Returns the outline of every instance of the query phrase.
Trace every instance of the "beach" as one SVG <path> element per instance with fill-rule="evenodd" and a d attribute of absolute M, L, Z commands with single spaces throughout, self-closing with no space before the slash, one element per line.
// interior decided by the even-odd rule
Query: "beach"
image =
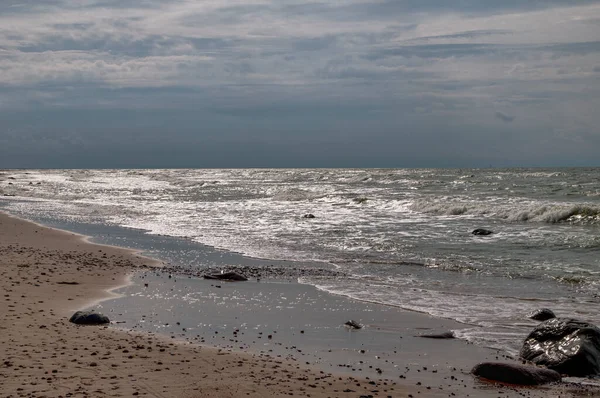
<path fill-rule="evenodd" d="M 95 242 L 140 250 L 152 257 L 196 274 L 234 264 L 272 270 L 303 269 L 289 278 L 334 295 L 401 308 L 461 323 L 459 337 L 478 346 L 496 348 L 516 357 L 522 341 L 536 324 L 527 315 L 540 308 L 551 308 L 559 317 L 575 316 L 600 325 L 598 314 L 600 275 L 598 226 L 600 222 L 600 201 L 594 169 L 172 169 L 122 170 L 0 170 L 0 209 L 22 218 L 93 237 Z M 493 232 L 484 236 L 471 234 L 478 227 Z"/>
<path fill-rule="evenodd" d="M 40 397 L 81 396 L 232 397 L 309 396 L 313 397 L 408 396 L 512 396 L 546 396 L 550 393 L 578 396 L 586 389 L 570 385 L 522 389 L 478 381 L 468 373 L 477 362 L 488 360 L 512 360 L 497 351 L 480 348 L 461 340 L 430 340 L 417 335 L 439 332 L 456 327 L 455 322 L 374 304 L 342 299 L 330 294 L 320 293 L 310 286 L 280 280 L 233 283 L 206 281 L 186 275 L 132 250 L 90 243 L 84 236 L 43 226 L 0 213 L 0 258 L 3 299 L 1 304 L 2 326 L 0 389 L 3 397 L 33 396 Z M 166 296 L 157 302 L 131 292 L 153 288 L 175 292 L 179 289 L 208 292 L 202 304 L 205 327 L 186 334 L 186 307 L 178 314 L 160 308 L 160 302 L 169 303 Z M 114 323 L 110 326 L 78 326 L 68 322 L 69 315 L 81 308 L 104 310 Z M 340 322 L 347 315 L 360 316 L 366 328 L 355 332 L 347 330 Z M 276 299 L 286 296 L 296 303 L 284 312 Z M 266 326 L 272 333 L 247 327 L 252 320 Z M 261 337 L 269 344 L 255 344 Z M 254 300 L 257 295 L 265 297 L 263 302 Z M 163 317 L 166 313 L 174 314 L 170 320 Z M 119 298 L 115 291 L 128 293 Z M 331 313 L 344 311 L 333 319 Z"/>
<path fill-rule="evenodd" d="M 5 397 L 32 396 L 40 397 L 89 396 L 215 397 L 307 395 L 314 396 L 345 396 L 344 390 L 351 386 L 357 390 L 362 382 L 372 390 L 376 387 L 350 377 L 335 378 L 317 371 L 296 368 L 294 364 L 238 353 L 234 354 L 205 347 L 188 345 L 143 333 L 127 332 L 105 327 L 81 327 L 67 322 L 70 315 L 77 309 L 111 297 L 108 290 L 128 283 L 128 275 L 135 270 L 158 266 L 156 262 L 125 249 L 90 244 L 81 236 L 48 228 L 2 214 L 0 220 L 2 303 L 0 307 L 2 340 L 0 348 L 3 362 L 0 366 L 0 396 Z M 395 387 L 391 384 L 384 389 L 390 391 Z M 398 397 L 405 393 L 389 392 Z"/>
<path fill-rule="evenodd" d="M 0 398 L 33 397 L 351 397 L 600 398 L 600 85 L 600 0 L 572 1 L 321 1 L 78 0 L 0 0 Z"/>

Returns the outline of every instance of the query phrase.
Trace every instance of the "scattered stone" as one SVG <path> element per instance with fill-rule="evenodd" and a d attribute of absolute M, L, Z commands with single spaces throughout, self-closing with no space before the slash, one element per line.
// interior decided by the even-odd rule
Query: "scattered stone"
<path fill-rule="evenodd" d="M 314 267 L 306 268 L 302 267 L 280 266 L 273 264 L 266 264 L 262 265 L 229 265 L 221 267 L 214 267 L 210 269 L 198 270 L 187 267 L 174 265 L 170 267 L 169 272 L 173 272 L 180 276 L 203 277 L 208 272 L 212 275 L 233 272 L 243 275 L 248 278 L 263 279 L 296 279 L 300 277 L 337 277 L 346 275 L 348 274 L 330 268 Z"/>
<path fill-rule="evenodd" d="M 79 285 L 79 282 L 71 281 L 60 281 L 58 282 L 57 283 L 57 284 L 66 285 Z"/>
<path fill-rule="evenodd" d="M 539 385 L 561 381 L 561 375 L 556 371 L 539 367 L 507 363 L 495 363 L 490 362 L 478 364 L 472 369 L 471 373 L 478 377 L 484 378 L 489 380 L 518 385 Z"/>
<path fill-rule="evenodd" d="M 474 235 L 479 236 L 485 236 L 490 235 L 494 233 L 493 231 L 481 228 L 478 228 L 472 231 L 473 236 Z"/>
<path fill-rule="evenodd" d="M 600 374 L 600 329 L 594 325 L 580 320 L 563 318 L 553 318 L 541 323 L 527 336 L 520 351 L 521 357 L 538 365 L 542 365 L 566 375 L 573 376 L 587 376 Z"/>
<path fill-rule="evenodd" d="M 244 276 L 235 272 L 225 272 L 227 273 L 215 274 L 208 274 L 204 275 L 205 280 L 206 279 L 216 280 L 231 281 L 247 281 L 248 279 Z"/>
<path fill-rule="evenodd" d="M 353 320 L 350 320 L 346 322 L 345 321 L 344 325 L 352 329 L 362 329 L 363 326 L 359 323 Z"/>
<path fill-rule="evenodd" d="M 85 325 L 98 325 L 111 323 L 108 317 L 102 314 L 89 311 L 78 311 L 68 320 L 71 322 L 76 324 Z"/>
<path fill-rule="evenodd" d="M 547 321 L 545 320 L 556 318 L 556 317 L 552 310 L 546 308 L 542 308 L 535 311 L 531 313 L 528 317 L 531 319 L 541 321 Z"/>

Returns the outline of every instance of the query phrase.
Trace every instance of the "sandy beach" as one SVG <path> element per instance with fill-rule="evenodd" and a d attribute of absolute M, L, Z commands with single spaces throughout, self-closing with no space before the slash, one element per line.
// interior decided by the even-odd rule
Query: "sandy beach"
<path fill-rule="evenodd" d="M 347 302 L 304 285 L 279 283 L 216 284 L 164 271 L 161 263 L 131 250 L 89 243 L 84 236 L 49 228 L 0 213 L 0 267 L 3 299 L 0 305 L 1 331 L 0 397 L 134 396 L 167 397 L 265 397 L 288 396 L 330 397 L 493 396 L 579 396 L 588 394 L 569 385 L 524 389 L 481 382 L 469 375 L 471 366 L 483 360 L 507 360 L 498 352 L 467 344 L 460 340 L 428 340 L 414 335 L 432 331 L 437 332 L 456 327 L 455 323 L 393 308 L 353 301 Z M 153 314 L 160 314 L 159 304 L 142 296 L 140 301 L 124 301 L 128 296 L 140 298 L 140 289 L 173 292 L 188 290 L 207 293 L 199 296 L 206 325 L 202 329 L 189 325 L 194 334 L 180 332 L 187 327 L 185 314 L 173 313 L 173 319 L 152 319 Z M 67 321 L 75 310 L 89 307 L 107 311 L 113 322 L 111 327 L 77 326 Z M 346 335 L 331 315 L 343 308 L 344 312 L 352 311 L 370 326 L 362 334 Z M 278 333 L 264 350 L 254 343 L 268 332 L 244 329 L 252 321 L 259 321 Z M 176 328 L 153 329 L 141 326 L 140 319 L 147 320 L 146 325 L 166 324 Z M 278 300 L 291 298 L 297 305 L 285 307 Z M 102 301 L 117 296 L 114 289 L 126 295 L 122 299 Z M 324 328 L 325 323 L 336 323 L 336 327 Z"/>
<path fill-rule="evenodd" d="M 2 341 L 0 345 L 2 360 L 0 367 L 0 392 L 1 397 L 132 396 L 168 397 L 309 396 L 315 397 L 336 396 L 358 396 L 343 390 L 366 391 L 381 389 L 379 395 L 408 396 L 408 389 L 399 390 L 391 381 L 387 386 L 375 386 L 349 376 L 339 377 L 298 367 L 292 363 L 236 353 L 220 352 L 216 349 L 175 343 L 163 338 L 142 333 L 126 332 L 104 327 L 80 327 L 68 322 L 69 316 L 77 309 L 112 296 L 106 290 L 126 284 L 128 275 L 135 270 L 160 265 L 129 250 L 91 244 L 79 235 L 51 229 L 0 213 L 0 254 L 2 303 L 0 307 Z"/>

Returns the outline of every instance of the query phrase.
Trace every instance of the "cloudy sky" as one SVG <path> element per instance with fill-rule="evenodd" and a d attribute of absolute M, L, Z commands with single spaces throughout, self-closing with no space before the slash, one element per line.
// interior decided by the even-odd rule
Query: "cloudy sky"
<path fill-rule="evenodd" d="M 0 5 L 0 167 L 381 167 L 600 166 L 600 0 L 313 0 L 1 0 Z"/>

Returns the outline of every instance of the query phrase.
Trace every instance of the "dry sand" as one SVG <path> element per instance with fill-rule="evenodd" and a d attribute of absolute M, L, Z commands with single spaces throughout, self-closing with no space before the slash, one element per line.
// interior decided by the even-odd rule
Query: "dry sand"
<path fill-rule="evenodd" d="M 157 262 L 121 248 L 91 244 L 82 236 L 45 227 L 0 213 L 0 337 L 0 397 L 109 397 L 132 396 L 171 397 L 264 397 L 287 396 L 332 397 L 386 396 L 401 397 L 419 394 L 389 382 L 378 381 L 376 385 L 348 376 L 333 375 L 310 369 L 301 369 L 297 364 L 240 353 L 219 352 L 215 349 L 170 341 L 163 337 L 93 326 L 77 326 L 67 321 L 74 311 L 91 303 L 111 296 L 108 290 L 127 283 L 128 274 L 143 267 L 160 266 Z"/>

